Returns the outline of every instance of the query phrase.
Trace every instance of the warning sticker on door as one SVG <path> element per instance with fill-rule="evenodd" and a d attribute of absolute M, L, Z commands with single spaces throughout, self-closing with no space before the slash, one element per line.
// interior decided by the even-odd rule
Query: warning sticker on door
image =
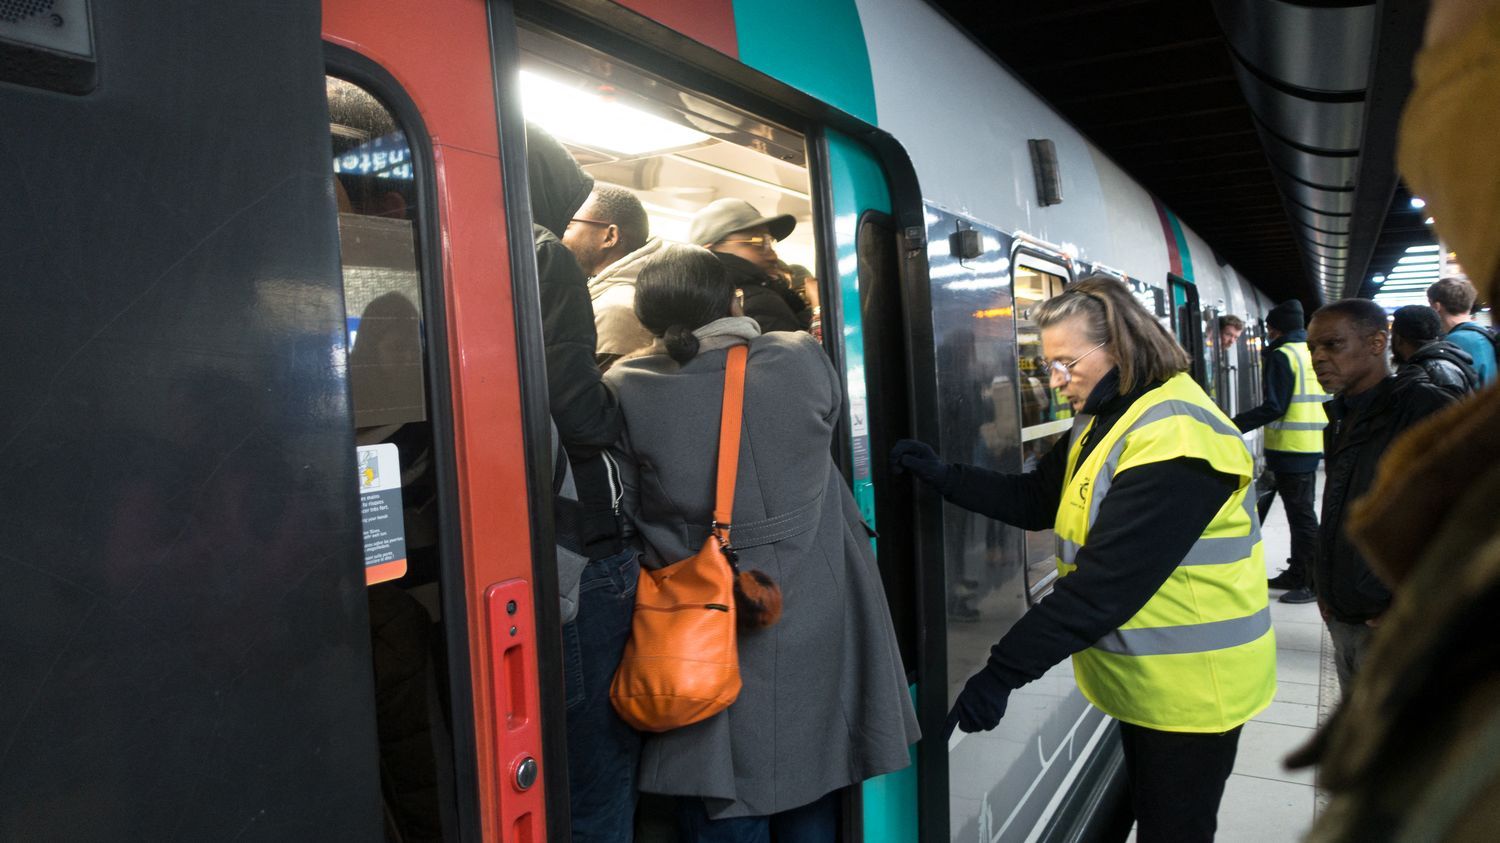
<path fill-rule="evenodd" d="M 368 585 L 399 578 L 405 574 L 407 565 L 398 446 L 389 443 L 357 447 L 358 483 L 360 496 L 366 581 Z"/>

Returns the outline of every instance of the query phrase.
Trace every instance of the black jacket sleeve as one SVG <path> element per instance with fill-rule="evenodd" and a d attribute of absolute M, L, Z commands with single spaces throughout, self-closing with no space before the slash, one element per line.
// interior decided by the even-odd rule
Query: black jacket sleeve
<path fill-rule="evenodd" d="M 1266 362 L 1263 373 L 1263 404 L 1234 416 L 1233 423 L 1245 434 L 1282 417 L 1290 406 L 1295 386 L 1295 378 L 1286 355 L 1274 352 L 1265 356 Z"/>
<path fill-rule="evenodd" d="M 536 245 L 546 370 L 551 413 L 565 448 L 575 461 L 595 454 L 617 441 L 624 421 L 617 400 L 605 384 L 595 362 L 596 332 L 586 278 L 571 253 L 551 235 L 540 238 Z"/>
<path fill-rule="evenodd" d="M 948 481 L 939 491 L 949 501 L 958 506 L 1027 530 L 1049 530 L 1054 522 L 1062 490 L 1070 437 L 1064 436 L 1046 453 L 1033 471 L 1021 474 L 1001 473 L 970 465 L 954 464 L 949 466 Z"/>
<path fill-rule="evenodd" d="M 1079 553 L 1075 572 L 1058 580 L 1052 593 L 1025 614 L 991 650 L 990 662 L 1004 682 L 1014 688 L 1036 679 L 1061 660 L 1090 646 L 1134 616 L 1160 588 L 1237 488 L 1237 478 L 1214 471 L 1207 462 L 1188 457 L 1130 468 L 1117 475 L 1102 504 L 1086 545 Z"/>

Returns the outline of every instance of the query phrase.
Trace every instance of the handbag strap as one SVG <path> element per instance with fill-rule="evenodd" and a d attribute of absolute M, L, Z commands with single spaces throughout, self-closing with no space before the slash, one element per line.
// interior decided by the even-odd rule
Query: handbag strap
<path fill-rule="evenodd" d="M 719 446 L 714 516 L 714 529 L 721 542 L 727 543 L 732 517 L 742 425 L 745 370 L 749 346 L 738 345 L 729 349 L 726 365 L 720 425 Z"/>

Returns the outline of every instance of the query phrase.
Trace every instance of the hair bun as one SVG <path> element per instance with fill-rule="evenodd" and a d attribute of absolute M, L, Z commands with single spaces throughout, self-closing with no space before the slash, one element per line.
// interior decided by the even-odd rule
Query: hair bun
<path fill-rule="evenodd" d="M 680 364 L 686 363 L 695 357 L 699 349 L 699 340 L 691 330 L 681 325 L 673 325 L 664 332 L 663 339 L 667 352 L 672 358 Z"/>

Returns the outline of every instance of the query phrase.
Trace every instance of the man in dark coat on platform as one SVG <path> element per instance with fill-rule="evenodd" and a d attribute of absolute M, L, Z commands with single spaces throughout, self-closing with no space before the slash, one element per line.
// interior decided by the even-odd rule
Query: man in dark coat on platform
<path fill-rule="evenodd" d="M 1391 591 L 1373 572 L 1346 529 L 1350 506 L 1374 485 L 1377 466 L 1393 440 L 1423 418 L 1446 408 L 1456 400 L 1454 394 L 1433 385 L 1424 375 L 1400 380 L 1388 373 L 1386 315 L 1381 306 L 1367 299 L 1347 299 L 1325 306 L 1315 313 L 1308 334 L 1308 346 L 1316 375 L 1323 388 L 1335 396 L 1326 406 L 1329 422 L 1324 431 L 1326 477 L 1317 555 L 1312 574 L 1317 600 L 1334 645 L 1335 665 L 1341 688 L 1346 690 L 1369 651 L 1371 638 L 1391 602 Z"/>

